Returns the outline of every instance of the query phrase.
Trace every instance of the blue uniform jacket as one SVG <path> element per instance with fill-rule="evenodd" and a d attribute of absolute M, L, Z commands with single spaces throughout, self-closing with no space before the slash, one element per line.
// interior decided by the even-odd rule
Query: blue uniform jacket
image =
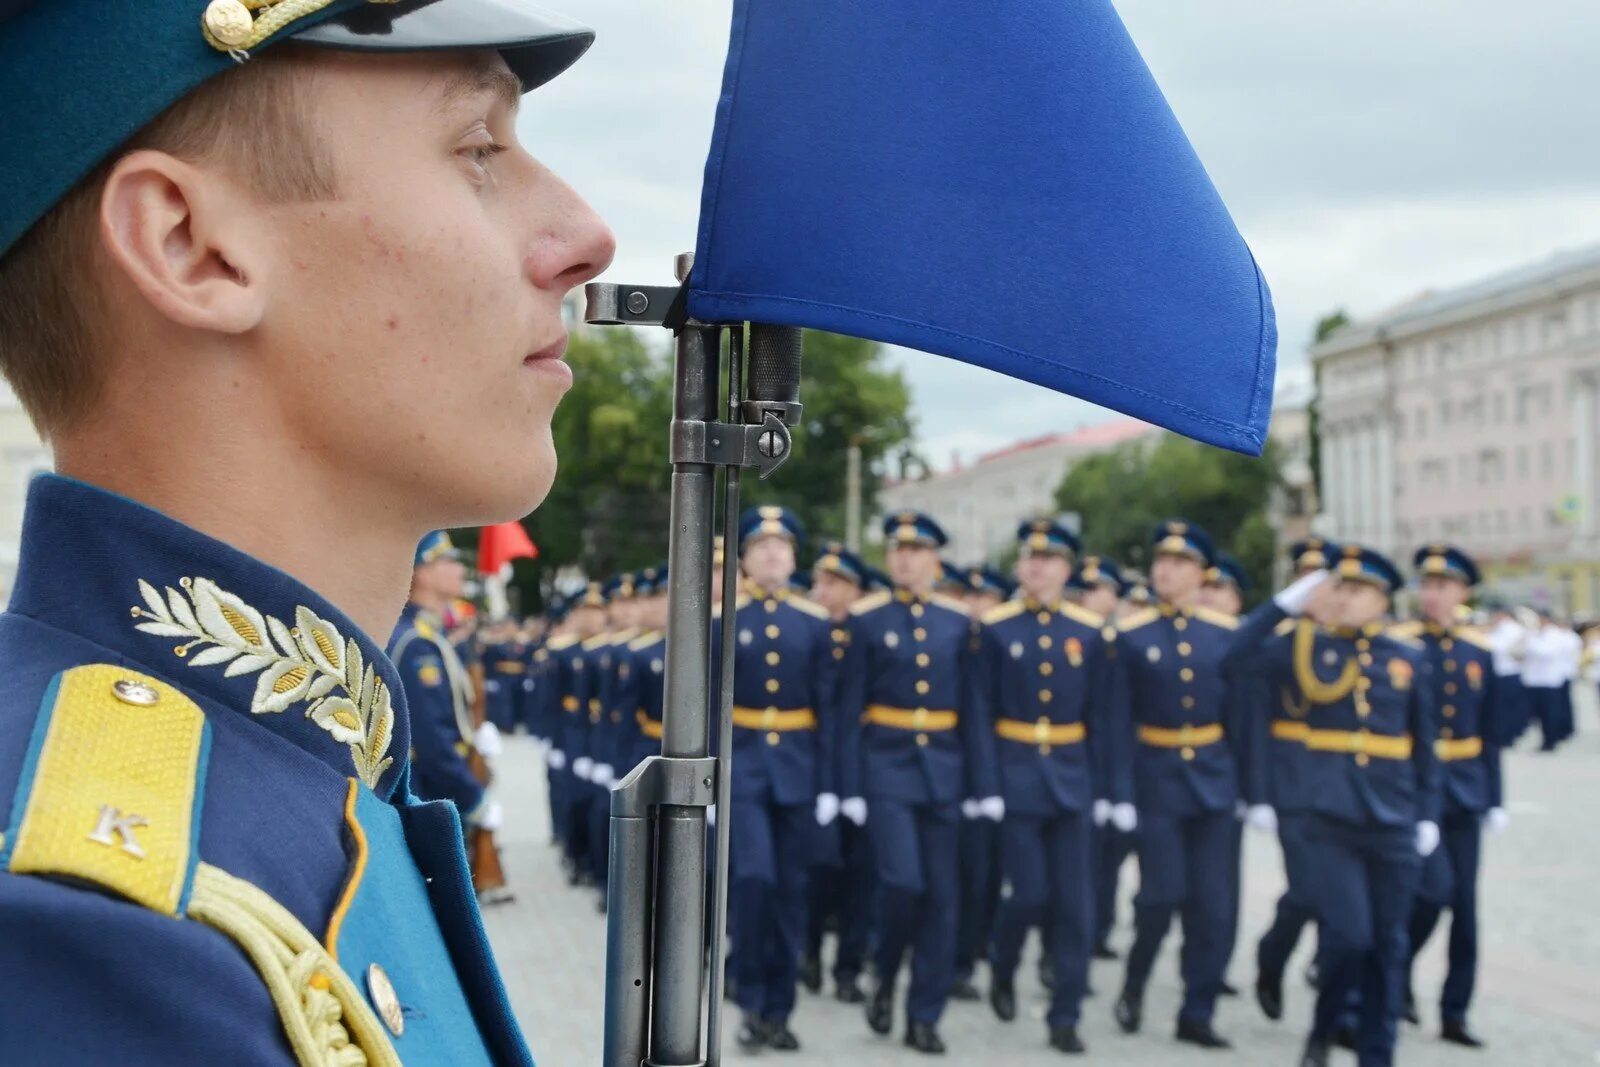
<path fill-rule="evenodd" d="M 649 756 L 661 754 L 661 721 L 663 716 L 666 644 L 664 632 L 649 631 L 634 639 L 628 646 L 631 659 L 630 671 L 632 682 L 620 732 L 619 750 L 622 754 L 622 763 L 615 768 L 619 779 Z"/>
<path fill-rule="evenodd" d="M 967 752 L 977 755 L 979 766 L 989 741 L 973 717 L 963 714 L 968 685 L 964 680 L 970 656 L 971 621 L 963 605 L 940 595 L 922 599 L 904 590 L 873 593 L 853 605 L 848 626 L 850 634 L 839 682 L 843 740 L 839 776 L 841 797 L 884 797 L 912 804 L 946 804 L 978 795 L 978 782 L 969 778 L 977 765 L 968 765 Z"/>
<path fill-rule="evenodd" d="M 520 642 L 504 642 L 487 645 L 482 649 L 481 656 L 484 670 L 486 715 L 502 729 L 512 729 L 523 720 L 524 684 L 527 679 L 529 663 L 528 649 Z"/>
<path fill-rule="evenodd" d="M 1132 614 L 1119 624 L 1113 668 L 1113 720 L 1120 734 L 1111 752 L 1112 799 L 1154 814 L 1181 817 L 1230 809 L 1250 791 L 1241 782 L 1248 769 L 1247 691 L 1223 665 L 1239 622 L 1235 617 L 1203 608 L 1184 610 L 1163 606 Z"/>
<path fill-rule="evenodd" d="M 1470 627 L 1441 628 L 1434 624 L 1408 623 L 1395 627 L 1397 635 L 1419 639 L 1431 669 L 1429 681 L 1432 700 L 1438 712 L 1439 740 L 1436 746 L 1442 766 L 1444 808 L 1445 812 L 1482 813 L 1503 803 L 1500 743 L 1500 688 L 1494 669 L 1492 649 L 1486 636 Z"/>
<path fill-rule="evenodd" d="M 825 609 L 786 590 L 767 591 L 750 582 L 738 598 L 735 619 L 734 707 L 731 795 L 735 798 L 768 800 L 782 805 L 811 804 L 819 793 L 835 793 L 836 756 L 833 735 L 822 727 L 831 719 L 838 673 Z M 719 616 L 713 620 L 713 677 L 719 677 L 724 620 Z M 717 722 L 713 723 L 712 738 L 720 736 Z"/>
<path fill-rule="evenodd" d="M 967 710 L 985 736 L 983 747 L 990 756 L 976 766 L 975 789 L 978 796 L 1002 795 L 1008 813 L 1043 816 L 1089 810 L 1094 799 L 1106 797 L 1104 781 L 1111 675 L 1104 619 L 1067 601 L 1050 608 L 1033 602 L 1011 601 L 987 613 L 982 620 L 970 673 L 971 690 Z M 1033 727 L 1033 738 L 1022 736 L 1026 727 Z"/>
<path fill-rule="evenodd" d="M 522 720 L 531 735 L 547 742 L 554 740 L 560 700 L 551 700 L 553 668 L 548 642 L 543 640 L 528 648 L 528 663 L 525 681 Z"/>
<path fill-rule="evenodd" d="M 438 618 L 414 604 L 407 603 L 387 650 L 397 669 L 411 711 L 413 747 L 411 783 L 415 792 L 426 799 L 451 800 L 463 816 L 474 813 L 484 799 L 484 788 L 472 772 L 467 760 L 472 735 L 470 719 L 471 683 Z"/>
<path fill-rule="evenodd" d="M 1285 815 L 1303 810 L 1305 782 L 1301 764 L 1305 757 L 1305 734 L 1308 729 L 1309 704 L 1294 682 L 1289 652 L 1296 629 L 1317 627 L 1311 619 L 1287 619 L 1273 606 L 1246 615 L 1223 662 L 1249 709 L 1243 727 L 1249 739 L 1248 770 L 1245 776 L 1250 802 L 1269 804 Z"/>
<path fill-rule="evenodd" d="M 68 479 L 43 475 L 30 488 L 16 588 L 0 624 L 0 828 L 0 1030 L 7 1064 L 206 1064 L 251 1067 L 333 1061 L 334 1047 L 348 1038 L 373 1052 L 386 1040 L 406 1063 L 530 1063 L 481 927 L 454 806 L 417 800 L 406 784 L 412 724 L 398 675 L 378 643 L 310 589 L 290 576 L 136 503 Z M 374 964 L 388 977 L 395 999 L 378 998 L 366 976 Z M 378 1019 L 382 999 L 404 1023 L 400 1037 Z M 308 1036 L 314 1047 L 291 1047 L 291 1030 Z M 268 976 L 286 995 L 269 995 Z"/>
<path fill-rule="evenodd" d="M 638 634 L 638 630 L 612 631 L 600 651 L 597 682 L 598 714 L 591 737 L 591 755 L 595 762 L 612 767 L 619 779 L 631 750 L 629 727 L 636 713 L 636 681 L 630 644 Z"/>
<path fill-rule="evenodd" d="M 1294 699 L 1307 704 L 1307 738 L 1299 766 L 1304 810 L 1355 826 L 1403 827 L 1421 820 L 1438 821 L 1442 808 L 1441 764 L 1436 753 L 1437 713 L 1432 701 L 1429 663 L 1419 644 L 1376 624 L 1359 631 L 1316 627 L 1262 644 L 1255 635 L 1268 634 L 1285 616 L 1270 600 L 1250 614 L 1234 655 L 1256 657 L 1258 670 L 1274 671 L 1292 681 Z M 1397 743 L 1410 749 L 1404 758 L 1397 758 Z"/>

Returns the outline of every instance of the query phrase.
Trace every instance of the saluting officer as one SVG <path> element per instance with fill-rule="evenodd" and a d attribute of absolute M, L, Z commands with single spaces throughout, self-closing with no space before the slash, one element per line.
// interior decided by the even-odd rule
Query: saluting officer
<path fill-rule="evenodd" d="M 821 945 L 824 931 L 831 920 L 837 932 L 832 973 L 837 1001 L 857 1005 L 866 999 L 859 985 L 871 934 L 873 871 L 870 846 L 865 829 L 846 819 L 837 819 L 821 830 L 821 840 L 812 873 L 808 912 L 806 950 L 801 967 L 802 981 L 815 993 L 822 985 Z M 873 570 L 855 553 L 836 540 L 823 543 L 812 568 L 812 600 L 827 611 L 830 621 L 831 656 L 842 665 L 849 639 L 848 621 L 850 608 L 876 584 Z M 845 722 L 836 702 L 824 717 L 822 728 L 832 734 L 837 753 L 841 733 L 855 724 Z"/>
<path fill-rule="evenodd" d="M 1451 909 L 1447 976 L 1441 993 L 1440 1007 L 1443 1039 L 1473 1049 L 1484 1045 L 1466 1026 L 1477 968 L 1477 887 L 1483 825 L 1499 831 L 1508 823 L 1503 801 L 1500 749 L 1500 684 L 1495 672 L 1493 644 L 1483 632 L 1460 624 L 1459 614 L 1480 578 L 1477 565 L 1463 550 L 1450 545 L 1431 545 L 1417 551 L 1413 562 L 1420 576 L 1419 603 L 1425 620 L 1396 629 L 1420 639 L 1431 667 L 1429 684 L 1439 716 L 1439 737 L 1435 750 L 1442 765 L 1443 799 L 1440 848 L 1425 861 L 1410 925 L 1411 961 L 1428 941 L 1444 907 Z M 1417 1021 L 1415 1004 L 1408 981 L 1404 1011 L 1411 1021 Z"/>
<path fill-rule="evenodd" d="M 789 592 L 803 526 L 787 508 L 770 505 L 750 509 L 741 517 L 739 553 L 746 581 L 733 619 L 715 619 L 712 648 L 720 651 L 722 626 L 735 626 L 730 845 L 730 917 L 735 995 L 744 1016 L 737 1040 L 745 1050 L 800 1048 L 789 1022 L 795 1005 L 799 963 L 804 947 L 807 877 L 818 824 L 827 825 L 838 815 L 833 734 L 823 728 L 835 695 L 837 668 L 826 610 Z"/>
<path fill-rule="evenodd" d="M 840 769 L 844 814 L 868 826 L 877 873 L 879 938 L 876 953 L 877 984 L 867 1004 L 867 1020 L 874 1033 L 886 1034 L 892 1029 L 895 984 L 908 948 L 913 951 L 905 1044 L 927 1054 L 946 1049 L 936 1029 L 953 983 L 959 882 L 958 833 L 962 800 L 976 799 L 985 818 L 999 819 L 1004 806 L 998 795 L 978 796 L 969 777 L 974 760 L 983 761 L 992 742 L 961 709 L 971 624 L 963 603 L 933 592 L 946 534 L 932 518 L 911 510 L 889 516 L 883 524 L 894 591 L 870 594 L 852 606 L 849 645 L 840 684 L 840 712 L 846 724 Z"/>
<path fill-rule="evenodd" d="M 991 1007 L 1004 1022 L 1014 1020 L 1017 1011 L 1014 977 L 1028 930 L 1044 928 L 1046 951 L 1053 961 L 1054 986 L 1047 1021 L 1049 1046 L 1068 1054 L 1086 1051 L 1078 1032 L 1081 1002 L 1086 995 L 1093 924 L 1091 841 L 1094 802 L 1106 796 L 1104 746 L 1110 740 L 1106 717 L 1110 711 L 1110 662 L 1103 618 L 1063 598 L 1080 542 L 1053 519 L 1026 520 L 1018 529 L 1020 598 L 993 608 L 982 619 L 967 712 L 995 736 L 993 763 L 979 766 L 978 792 L 1003 798 L 1002 867 L 1006 888 L 995 929 Z"/>
<path fill-rule="evenodd" d="M 1403 585 L 1398 569 L 1382 553 L 1347 543 L 1341 547 L 1328 627 L 1298 627 L 1288 642 L 1267 643 L 1266 652 L 1294 677 L 1295 698 L 1307 706 L 1304 752 L 1298 769 L 1303 782 L 1305 877 L 1315 904 L 1319 925 L 1319 987 L 1314 1019 L 1302 1059 L 1303 1067 L 1324 1067 L 1354 995 L 1359 992 L 1357 1051 L 1362 1067 L 1382 1067 L 1392 1062 L 1405 966 L 1409 961 L 1408 930 L 1421 861 L 1438 847 L 1441 785 L 1428 661 L 1419 644 L 1390 632 L 1384 621 L 1391 595 Z M 1251 643 L 1287 613 L 1298 611 L 1326 575 L 1304 577 L 1251 615 L 1239 644 Z"/>
<path fill-rule="evenodd" d="M 1230 1047 L 1213 1027 L 1214 1008 L 1232 946 L 1229 927 L 1235 805 L 1240 798 L 1244 734 L 1222 662 L 1239 620 L 1199 605 L 1198 598 L 1215 550 L 1207 533 L 1193 523 L 1169 519 L 1154 530 L 1151 584 L 1160 604 L 1122 619 L 1116 643 L 1113 719 L 1123 743 L 1113 746 L 1113 821 L 1126 830 L 1136 827 L 1141 886 L 1135 903 L 1136 937 L 1128 957 L 1124 986 L 1114 1008 L 1117 1021 L 1126 1033 L 1141 1027 L 1143 995 L 1156 955 L 1175 914 L 1181 915 L 1183 932 L 1181 967 L 1185 990 L 1176 1025 L 1177 1040 L 1207 1048 Z"/>

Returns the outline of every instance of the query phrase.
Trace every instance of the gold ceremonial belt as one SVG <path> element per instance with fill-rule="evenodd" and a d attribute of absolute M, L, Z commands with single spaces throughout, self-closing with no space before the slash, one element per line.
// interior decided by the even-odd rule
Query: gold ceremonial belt
<path fill-rule="evenodd" d="M 1314 751 L 1345 753 L 1382 759 L 1399 760 L 1409 759 L 1412 754 L 1413 741 L 1410 735 L 1397 736 L 1374 734 L 1364 731 L 1309 729 L 1305 739 L 1307 748 Z"/>
<path fill-rule="evenodd" d="M 526 664 L 516 661 L 503 661 L 496 664 L 496 672 L 506 674 L 517 674 L 524 673 L 526 669 Z"/>
<path fill-rule="evenodd" d="M 661 740 L 663 735 L 663 725 L 661 721 L 650 718 L 641 708 L 636 713 L 636 720 L 644 737 L 656 740 Z"/>
<path fill-rule="evenodd" d="M 1223 727 L 1218 723 L 1200 726 L 1187 725 L 1176 729 L 1142 725 L 1138 727 L 1137 735 L 1140 742 L 1153 747 L 1166 748 L 1190 748 L 1210 745 L 1222 741 L 1224 737 Z"/>
<path fill-rule="evenodd" d="M 781 711 L 775 708 L 759 709 L 736 706 L 733 710 L 733 724 L 738 727 L 753 730 L 784 732 L 818 729 L 818 721 L 812 708 L 805 708 Z"/>
<path fill-rule="evenodd" d="M 1083 741 L 1086 735 L 1085 723 L 1055 724 L 1044 718 L 1031 722 L 1015 719 L 1001 718 L 995 721 L 995 733 L 999 738 L 1043 747 L 1055 745 L 1060 746 L 1075 744 Z"/>
<path fill-rule="evenodd" d="M 898 708 L 882 705 L 870 705 L 865 712 L 864 721 L 876 725 L 902 730 L 926 732 L 940 732 L 954 729 L 958 722 L 958 713 L 952 710 L 931 711 L 925 708 L 911 709 Z"/>
<path fill-rule="evenodd" d="M 1275 720 L 1271 723 L 1270 730 L 1271 736 L 1276 739 L 1304 743 L 1310 731 L 1309 724 L 1303 721 L 1285 720 Z"/>
<path fill-rule="evenodd" d="M 1449 762 L 1475 758 L 1481 755 L 1483 750 L 1483 742 L 1481 736 L 1464 738 L 1435 740 L 1436 755 L 1442 761 Z"/>
<path fill-rule="evenodd" d="M 562 707 L 566 712 L 573 713 L 578 712 L 581 706 L 578 697 L 568 695 L 562 698 Z"/>

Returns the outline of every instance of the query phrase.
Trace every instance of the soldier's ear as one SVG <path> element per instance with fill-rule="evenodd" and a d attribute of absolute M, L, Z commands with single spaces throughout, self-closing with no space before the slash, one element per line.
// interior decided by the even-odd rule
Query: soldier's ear
<path fill-rule="evenodd" d="M 251 201 L 228 177 L 157 151 L 141 150 L 118 159 L 107 178 L 100 205 L 100 239 L 118 273 L 154 312 L 178 325 L 198 330 L 240 335 L 260 324 L 266 304 L 262 275 L 263 241 L 250 239 Z"/>

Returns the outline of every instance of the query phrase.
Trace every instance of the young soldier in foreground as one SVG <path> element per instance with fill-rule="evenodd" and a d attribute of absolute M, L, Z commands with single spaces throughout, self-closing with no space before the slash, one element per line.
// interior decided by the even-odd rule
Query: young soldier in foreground
<path fill-rule="evenodd" d="M 481 929 L 453 804 L 419 801 L 404 785 L 413 730 L 396 671 L 381 648 L 405 601 L 415 548 L 429 530 L 510 520 L 538 505 L 555 475 L 549 418 L 569 384 L 561 298 L 608 263 L 612 238 L 579 198 L 516 143 L 517 101 L 582 53 L 588 33 L 505 0 L 389 4 L 46 0 L 0 7 L 0 368 L 53 450 L 58 471 L 31 486 L 15 594 L 0 627 L 7 707 L 0 719 L 0 1023 L 8 1063 L 530 1063 Z"/>
<path fill-rule="evenodd" d="M 1021 553 L 1015 568 L 1023 596 L 990 610 L 982 619 L 968 711 L 982 728 L 994 732 L 994 762 L 978 766 L 977 792 L 1002 796 L 1006 810 L 1001 829 L 1003 874 L 1011 892 L 1001 902 L 996 927 L 990 1002 L 999 1019 L 1010 1022 L 1018 1013 L 1014 980 L 1026 935 L 1034 926 L 1044 929 L 1046 952 L 1053 960 L 1054 985 L 1047 1020 L 1050 1047 L 1069 1054 L 1086 1051 L 1078 1032 L 1081 1002 L 1087 991 L 1093 920 L 1091 843 L 1094 802 L 1105 795 L 1103 747 L 1110 738 L 1105 717 L 1109 710 L 1110 663 L 1102 618 L 1062 598 L 1079 545 L 1075 536 L 1050 519 L 1023 522 L 1016 535 Z"/>

